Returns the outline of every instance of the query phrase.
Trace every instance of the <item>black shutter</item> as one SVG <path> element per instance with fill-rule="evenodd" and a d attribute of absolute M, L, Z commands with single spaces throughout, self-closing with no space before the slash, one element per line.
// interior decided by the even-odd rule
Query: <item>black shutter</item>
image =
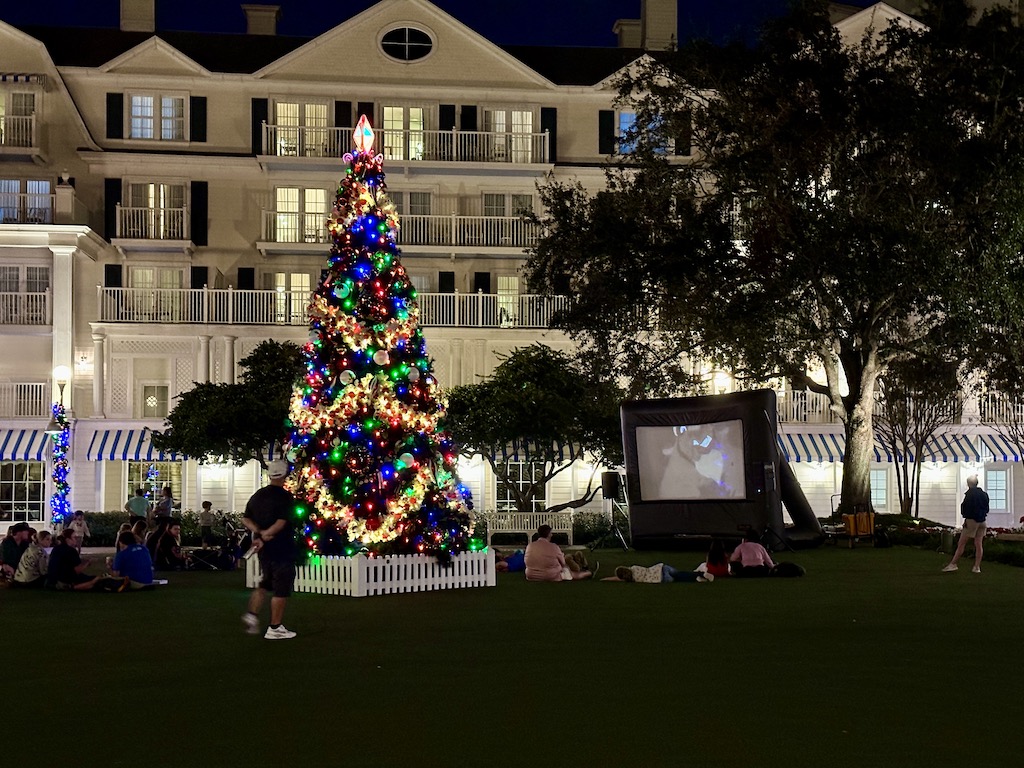
<path fill-rule="evenodd" d="M 485 294 L 490 294 L 490 272 L 474 272 L 473 289 L 474 292 L 481 292 Z"/>
<path fill-rule="evenodd" d="M 192 181 L 191 185 L 190 202 L 190 220 L 191 228 L 190 239 L 197 246 L 208 246 L 208 181 Z"/>
<path fill-rule="evenodd" d="M 478 130 L 477 125 L 477 107 L 474 105 L 463 105 L 461 108 L 461 119 L 460 126 L 461 130 L 470 131 L 474 131 Z"/>
<path fill-rule="evenodd" d="M 352 112 L 352 106 L 350 101 L 342 101 L 336 100 L 334 103 L 334 126 L 341 128 L 349 128 L 353 127 Z"/>
<path fill-rule="evenodd" d="M 123 119 L 124 97 L 122 93 L 106 93 L 106 137 L 109 139 L 120 139 L 124 138 L 124 124 Z"/>
<path fill-rule="evenodd" d="M 552 107 L 541 107 L 540 122 L 541 132 L 548 132 L 548 149 L 547 162 L 551 163 L 555 163 L 557 159 L 557 109 Z"/>
<path fill-rule="evenodd" d="M 116 236 L 117 214 L 117 205 L 121 202 L 122 188 L 122 181 L 118 178 L 106 178 L 104 181 L 104 232 L 108 241 Z"/>
<path fill-rule="evenodd" d="M 208 285 L 208 267 L 204 266 L 192 266 L 190 270 L 190 287 L 194 289 L 202 288 Z"/>
<path fill-rule="evenodd" d="M 191 142 L 207 142 L 207 101 L 206 97 L 196 96 L 190 97 L 190 115 L 189 138 Z"/>
<path fill-rule="evenodd" d="M 255 156 L 264 154 L 263 149 L 263 129 L 262 124 L 268 121 L 269 117 L 269 100 L 265 99 L 253 98 L 251 110 L 252 114 L 252 152 Z"/>
<path fill-rule="evenodd" d="M 439 107 L 439 120 L 438 129 L 442 131 L 448 131 L 453 130 L 456 126 L 456 105 L 451 105 L 441 104 Z"/>
<path fill-rule="evenodd" d="M 106 264 L 104 267 L 104 287 L 113 288 L 119 288 L 123 287 L 123 269 L 121 264 Z"/>
<path fill-rule="evenodd" d="M 237 288 L 241 290 L 255 290 L 255 268 L 251 267 L 240 267 L 237 271 Z"/>
<path fill-rule="evenodd" d="M 454 271 L 440 271 L 438 274 L 438 293 L 455 293 L 455 275 Z"/>
<path fill-rule="evenodd" d="M 679 129 L 675 138 L 675 145 L 674 150 L 676 155 L 683 156 L 689 156 L 692 152 L 692 113 L 688 109 L 680 119 Z"/>
<path fill-rule="evenodd" d="M 601 110 L 599 113 L 599 138 L 598 152 L 602 155 L 610 155 L 615 153 L 615 113 L 611 110 Z"/>
<path fill-rule="evenodd" d="M 371 126 L 373 127 L 375 122 L 374 111 L 374 102 L 358 102 L 357 107 L 357 112 L 356 123 L 359 116 L 365 115 Z"/>

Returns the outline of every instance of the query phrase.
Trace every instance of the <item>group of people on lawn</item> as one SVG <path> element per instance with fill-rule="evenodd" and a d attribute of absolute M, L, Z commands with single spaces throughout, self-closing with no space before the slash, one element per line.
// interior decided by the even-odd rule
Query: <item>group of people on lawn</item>
<path fill-rule="evenodd" d="M 614 575 L 601 580 L 641 583 L 656 583 L 679 582 L 708 583 L 721 576 L 758 577 L 783 574 L 762 544 L 755 529 L 749 529 L 742 542 L 729 554 L 720 539 L 713 540 L 705 560 L 694 571 L 680 570 L 661 562 L 650 566 L 635 565 L 617 567 Z M 599 562 L 592 568 L 581 550 L 567 556 L 552 540 L 552 527 L 542 524 L 525 551 L 525 573 L 527 581 L 573 581 L 593 578 L 599 567 Z"/>
<path fill-rule="evenodd" d="M 139 491 L 126 507 L 131 519 L 122 525 L 115 538 L 116 555 L 107 558 L 108 575 L 92 576 L 86 573 L 91 561 L 81 555 L 82 544 L 90 532 L 82 512 L 75 512 L 73 518 L 60 534 L 54 535 L 45 530 L 36 531 L 26 522 L 14 524 L 0 544 L 0 577 L 19 588 L 49 588 L 82 591 L 120 591 L 148 588 L 154 584 L 154 570 L 184 570 L 189 563 L 180 546 L 181 523 L 168 513 L 174 506 L 170 489 L 166 487 L 159 503 L 150 506 Z M 132 506 L 132 501 L 140 498 L 146 504 L 145 510 L 140 505 Z M 210 502 L 204 502 L 204 511 L 209 513 Z M 159 510 L 158 514 L 150 514 L 154 508 Z"/>

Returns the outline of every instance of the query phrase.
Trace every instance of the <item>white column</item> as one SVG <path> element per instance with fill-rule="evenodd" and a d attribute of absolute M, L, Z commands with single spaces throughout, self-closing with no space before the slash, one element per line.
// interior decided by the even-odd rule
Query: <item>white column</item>
<path fill-rule="evenodd" d="M 210 341 L 211 337 L 207 335 L 199 336 L 200 344 L 200 349 L 198 363 L 198 374 L 197 378 L 199 383 L 208 383 L 210 380 Z"/>
<path fill-rule="evenodd" d="M 65 246 L 49 245 L 53 257 L 51 306 L 52 320 L 52 353 L 51 370 L 59 366 L 64 366 L 71 370 L 72 374 L 64 393 L 64 405 L 69 412 L 73 409 L 74 375 L 73 342 L 74 314 L 72 273 L 74 256 L 78 250 L 76 246 Z M 59 396 L 55 385 L 51 400 L 56 401 Z"/>
<path fill-rule="evenodd" d="M 92 334 L 94 348 L 93 359 L 93 416 L 99 418 L 104 417 L 104 375 L 105 361 L 104 348 L 105 336 L 101 334 Z"/>
<path fill-rule="evenodd" d="M 230 384 L 235 384 L 235 379 L 236 362 L 235 359 L 235 344 L 237 337 L 231 336 L 224 336 L 225 345 L 224 354 L 224 382 Z"/>

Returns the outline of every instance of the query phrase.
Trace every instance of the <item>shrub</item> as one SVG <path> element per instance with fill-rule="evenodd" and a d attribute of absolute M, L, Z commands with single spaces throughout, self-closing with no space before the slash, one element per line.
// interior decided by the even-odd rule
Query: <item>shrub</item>
<path fill-rule="evenodd" d="M 87 546 L 114 548 L 116 535 L 122 523 L 128 522 L 129 516 L 125 511 L 110 511 L 106 512 L 86 512 L 85 517 L 91 534 Z M 185 510 L 174 515 L 181 523 L 181 542 L 183 546 L 201 546 L 200 527 L 198 521 L 198 513 L 191 510 Z M 218 516 L 214 529 L 214 536 L 224 536 L 223 519 L 229 520 L 235 527 L 241 527 L 241 513 L 229 512 Z"/>

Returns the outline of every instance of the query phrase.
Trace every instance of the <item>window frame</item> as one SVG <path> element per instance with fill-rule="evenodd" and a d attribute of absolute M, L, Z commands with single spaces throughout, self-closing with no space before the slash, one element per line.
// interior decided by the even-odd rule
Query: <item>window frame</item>
<path fill-rule="evenodd" d="M 174 461 L 139 461 L 127 460 L 125 464 L 123 479 L 123 499 L 132 498 L 135 494 L 135 488 L 142 487 L 146 492 L 146 497 L 152 503 L 158 500 L 160 492 L 165 485 L 171 485 L 173 498 L 180 505 L 184 495 L 184 488 L 185 474 L 182 460 Z M 150 495 L 154 488 L 145 482 L 149 466 L 157 466 L 160 473 L 157 478 L 155 498 Z M 170 470 L 171 477 L 169 482 L 164 473 L 164 469 Z M 137 475 L 138 479 L 133 480 Z"/>
<path fill-rule="evenodd" d="M 165 91 L 157 90 L 150 91 L 134 89 L 124 92 L 126 106 L 123 117 L 123 134 L 126 141 L 155 142 L 166 144 L 187 144 L 190 140 L 189 130 L 190 124 L 190 93 L 186 91 L 169 90 Z M 149 118 L 152 136 L 136 136 L 133 129 L 135 120 L 134 103 L 135 98 L 148 98 L 152 100 L 152 114 Z M 173 118 L 165 118 L 163 113 L 165 100 L 181 101 L 181 115 Z M 174 124 L 180 124 L 180 136 L 163 137 L 166 119 Z"/>
<path fill-rule="evenodd" d="M 871 491 L 870 499 L 872 508 L 876 511 L 888 511 L 890 508 L 890 493 L 889 472 L 888 468 L 871 468 L 869 471 L 869 479 Z M 876 496 L 876 478 L 881 478 L 881 493 Z M 882 505 L 877 505 L 876 500 L 881 496 Z"/>
<path fill-rule="evenodd" d="M 494 479 L 494 489 L 495 509 L 499 512 L 513 512 L 517 509 L 513 500 L 507 489 L 508 484 L 495 474 Z M 544 476 L 544 462 L 535 462 L 515 461 L 509 460 L 506 464 L 506 469 L 510 470 L 514 467 L 518 467 L 517 477 L 513 479 L 517 486 L 524 487 L 523 474 L 523 468 L 529 464 L 535 473 L 539 473 L 540 478 Z M 531 512 L 542 512 L 547 506 L 547 482 L 541 486 L 542 493 L 533 499 Z"/>
<path fill-rule="evenodd" d="M 377 47 L 380 53 L 390 61 L 406 65 L 410 65 L 420 63 L 431 58 L 437 49 L 438 37 L 433 31 L 423 24 L 407 22 L 398 22 L 387 26 L 380 31 L 377 38 Z M 420 32 L 428 38 L 429 44 L 426 51 L 423 55 L 414 57 L 395 55 L 385 47 L 385 38 L 395 32 L 410 31 L 410 30 Z M 389 42 L 388 45 L 404 45 L 408 55 L 410 45 L 423 45 L 419 43 L 410 43 L 406 33 L 406 40 L 395 43 Z"/>
<path fill-rule="evenodd" d="M 1008 469 L 984 468 L 984 489 L 989 497 L 989 511 L 996 513 L 1005 513 L 1009 511 L 1011 484 L 1011 473 Z M 995 475 L 1002 475 L 1002 488 L 994 488 L 991 478 Z"/>
<path fill-rule="evenodd" d="M 0 518 L 4 523 L 25 522 L 42 522 L 46 520 L 48 504 L 48 475 L 45 462 L 17 460 L 0 460 L 0 514 Z M 16 477 L 18 466 L 24 466 L 25 476 L 21 478 Z M 18 498 L 17 487 L 24 487 L 23 498 Z M 37 489 L 38 499 L 32 497 L 31 486 Z M 39 472 L 38 479 L 31 476 L 33 468 Z M 6 475 L 10 466 L 12 477 L 8 479 Z M 22 504 L 21 510 L 16 506 Z"/>
<path fill-rule="evenodd" d="M 169 416 L 171 395 L 170 390 L 170 382 L 166 380 L 143 380 L 139 379 L 137 383 L 139 395 L 139 418 L 148 419 L 163 419 Z M 147 389 L 160 389 L 164 390 L 163 407 L 164 413 L 146 413 L 146 407 Z"/>

